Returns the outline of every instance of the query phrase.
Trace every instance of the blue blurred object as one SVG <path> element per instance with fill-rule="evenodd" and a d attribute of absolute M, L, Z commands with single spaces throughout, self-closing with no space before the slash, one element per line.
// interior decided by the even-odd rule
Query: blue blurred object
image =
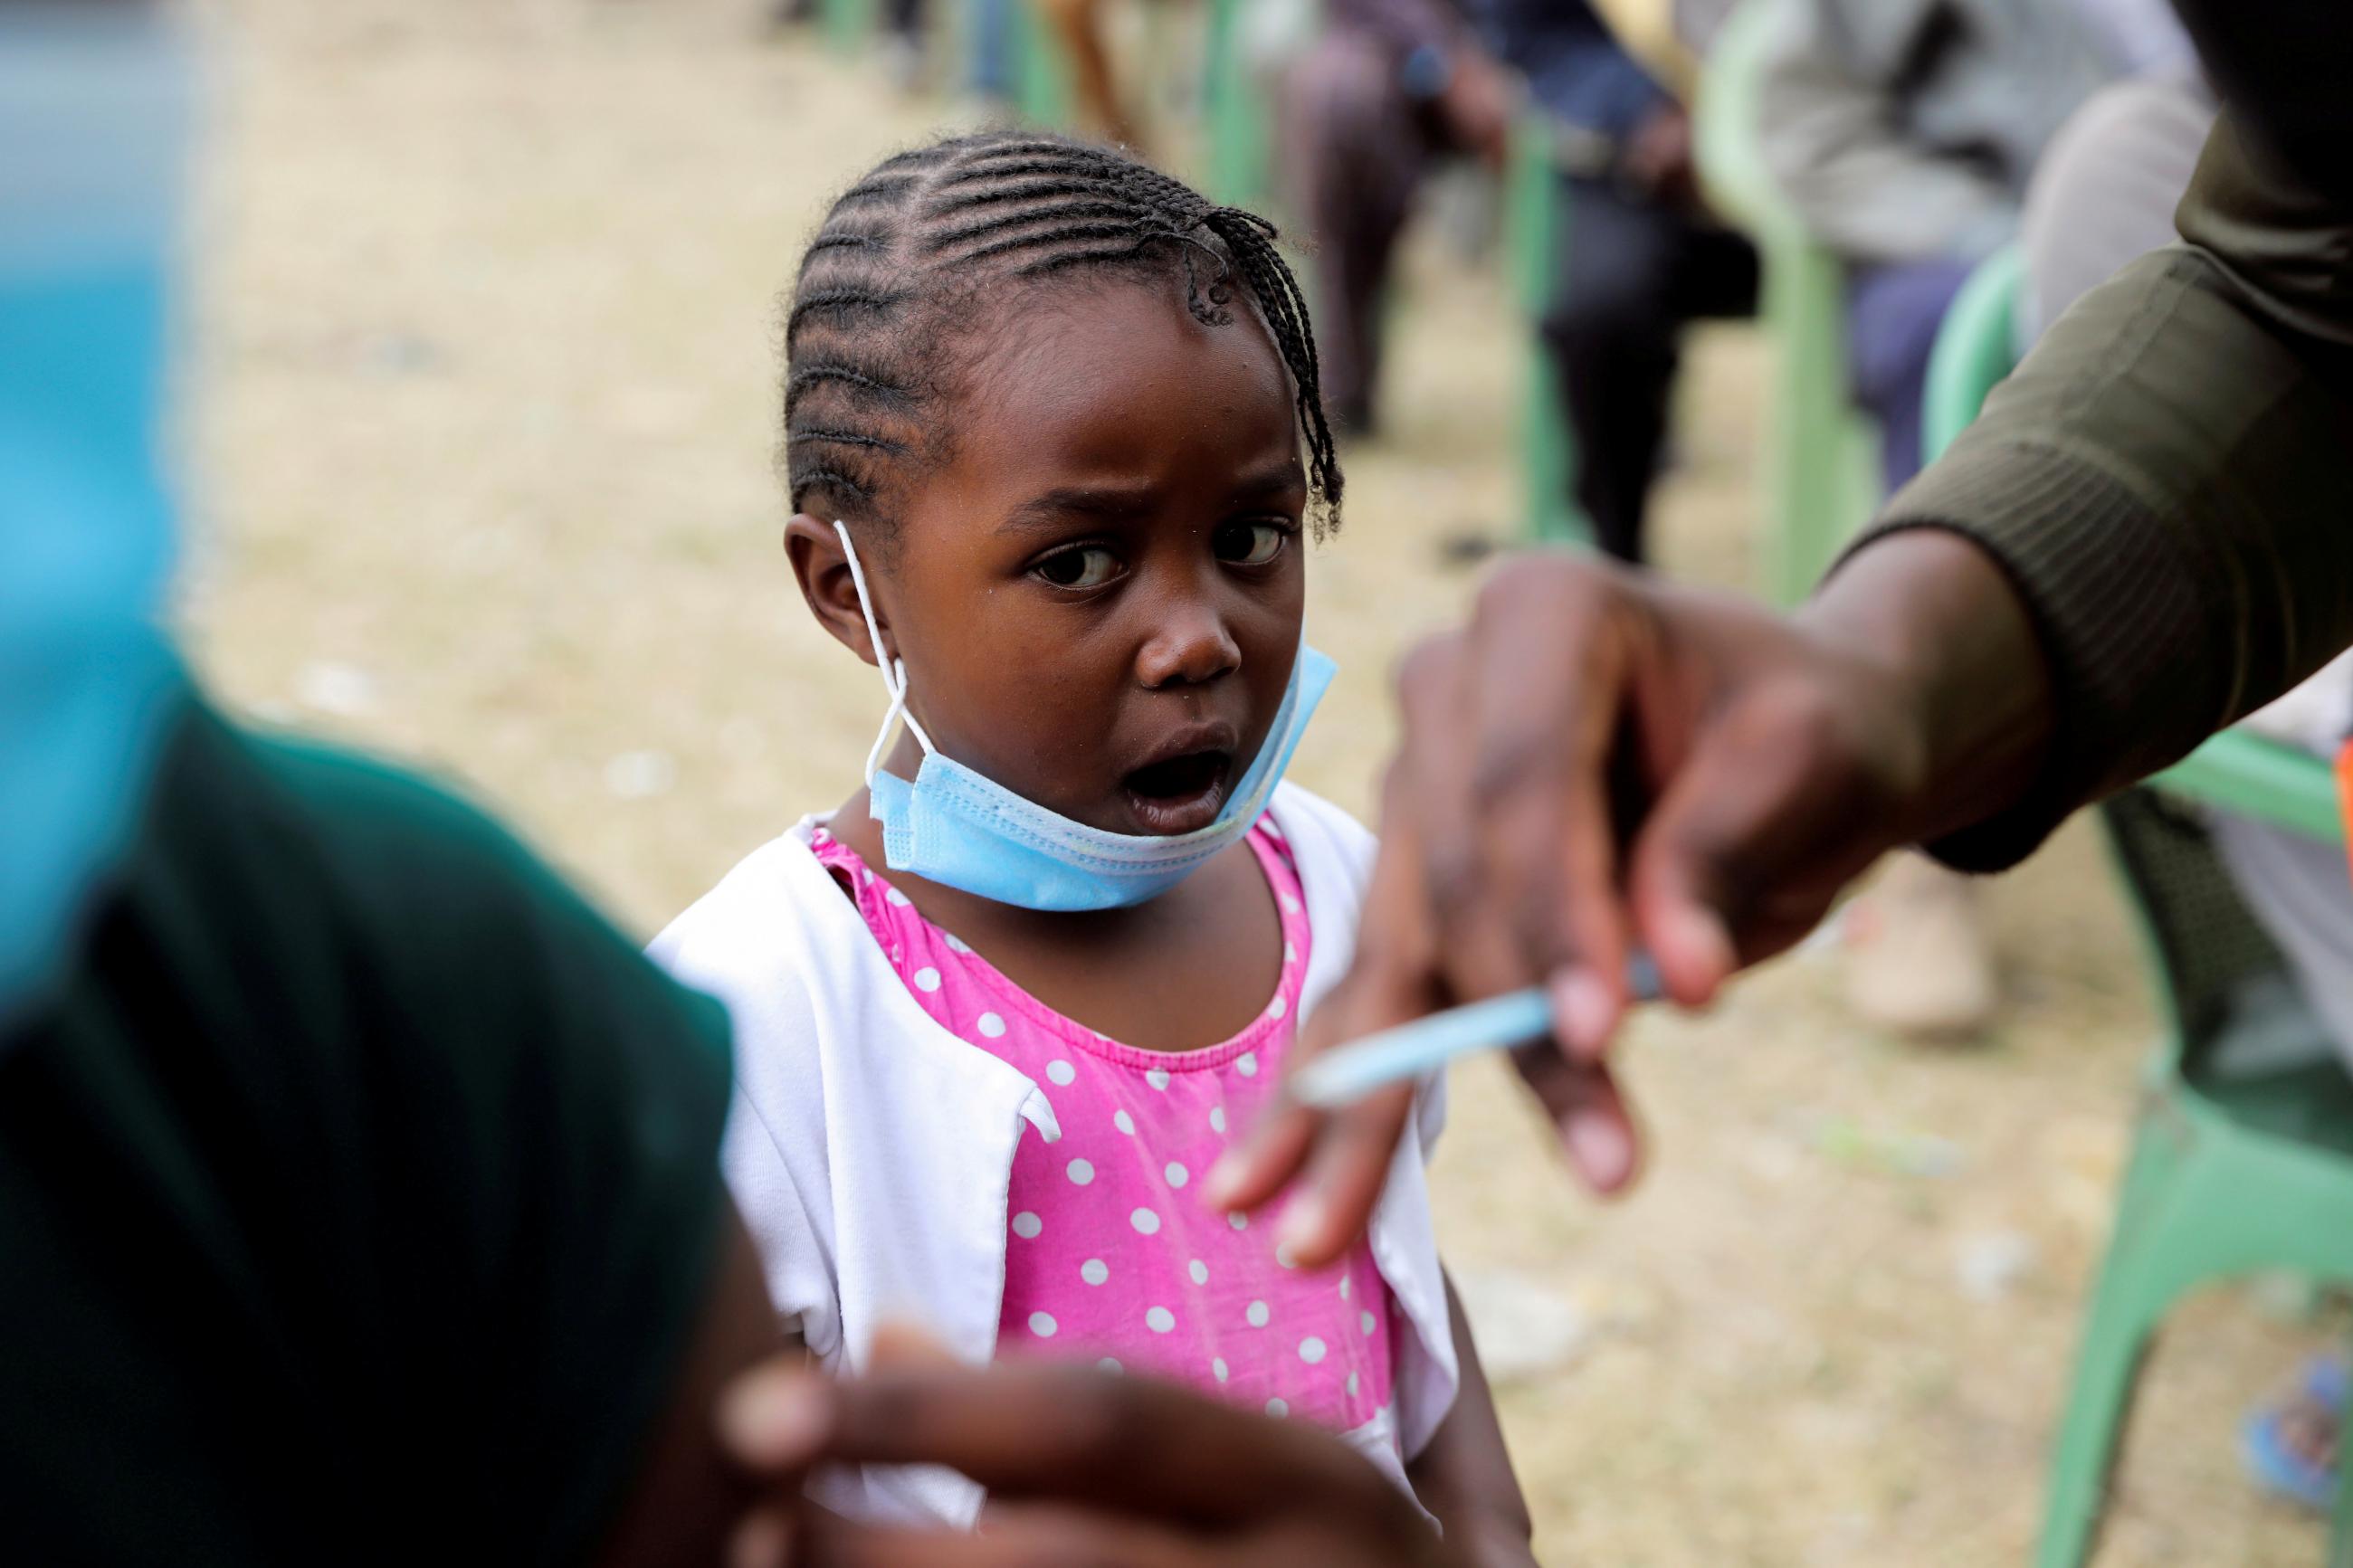
<path fill-rule="evenodd" d="M 157 618 L 172 560 L 172 508 L 158 455 L 167 342 L 165 297 L 190 100 L 189 51 L 180 29 L 138 7 L 79 8 L 34 5 L 0 11 L 0 1027 L 33 996 L 70 938 L 105 864 L 132 833 L 158 726 L 184 679 Z"/>
<path fill-rule="evenodd" d="M 1011 105 L 1018 96 L 1014 6 L 1022 0 L 966 0 L 969 47 L 967 88 L 976 94 L 1001 104 Z"/>
<path fill-rule="evenodd" d="M 1287 1091 L 1300 1105 L 1333 1110 L 1389 1085 L 1420 1078 L 1465 1055 L 1518 1046 L 1547 1036 L 1555 1018 L 1549 994 L 1543 987 L 1533 987 L 1449 1009 L 1354 1040 L 1314 1059 L 1291 1080 Z M 1637 1003 L 1657 1002 L 1664 993 L 1654 962 L 1644 952 L 1630 956 L 1627 972 L 1627 994 Z"/>

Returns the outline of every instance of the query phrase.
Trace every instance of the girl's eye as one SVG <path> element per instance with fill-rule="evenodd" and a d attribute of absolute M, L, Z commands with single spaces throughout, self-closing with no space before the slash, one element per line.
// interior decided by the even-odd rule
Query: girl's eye
<path fill-rule="evenodd" d="M 1227 524 L 1219 529 L 1215 541 L 1215 550 L 1219 559 L 1232 564 L 1250 566 L 1264 565 L 1272 562 L 1281 552 L 1288 535 L 1288 530 L 1270 522 Z"/>
<path fill-rule="evenodd" d="M 1033 569 L 1043 580 L 1060 588 L 1082 589 L 1103 585 L 1119 576 L 1124 569 L 1114 552 L 1101 546 L 1082 546 L 1060 552 L 1038 563 Z"/>

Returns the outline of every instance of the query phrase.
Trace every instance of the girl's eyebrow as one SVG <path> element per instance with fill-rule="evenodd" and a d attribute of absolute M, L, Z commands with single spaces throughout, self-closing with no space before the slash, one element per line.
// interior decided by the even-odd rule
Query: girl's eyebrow
<path fill-rule="evenodd" d="M 1251 500 L 1302 491 L 1306 488 L 1306 470 L 1295 456 L 1286 456 L 1279 459 L 1243 470 L 1236 479 L 1229 494 L 1236 500 Z"/>
<path fill-rule="evenodd" d="M 1071 485 L 1045 491 L 1017 505 L 998 526 L 999 534 L 1046 532 L 1066 524 L 1074 513 L 1110 521 L 1122 521 L 1147 513 L 1159 499 L 1157 486 L 1146 485 Z"/>

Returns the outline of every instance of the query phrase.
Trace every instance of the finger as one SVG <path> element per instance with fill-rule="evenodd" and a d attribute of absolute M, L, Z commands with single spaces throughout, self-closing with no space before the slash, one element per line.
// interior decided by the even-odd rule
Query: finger
<path fill-rule="evenodd" d="M 1240 1522 L 1303 1506 L 1377 1507 L 1385 1483 L 1361 1460 L 1329 1437 L 1303 1425 L 1245 1414 L 1146 1378 L 1112 1375 L 1067 1363 L 1008 1362 L 991 1368 L 882 1369 L 829 1386 L 831 1410 L 826 1458 L 849 1464 L 943 1464 L 1004 1497 L 1041 1497 L 1145 1515 Z"/>
<path fill-rule="evenodd" d="M 1210 1568 L 1235 1561 L 1199 1539 L 1187 1540 L 1161 1526 L 1061 1508 L 991 1504 L 975 1531 L 923 1531 L 828 1523 L 806 1532 L 793 1568 Z"/>
<path fill-rule="evenodd" d="M 1298 1173 L 1325 1126 L 1325 1114 L 1285 1098 L 1278 1098 L 1215 1163 L 1204 1183 L 1203 1200 L 1213 1209 L 1229 1213 L 1249 1211 L 1262 1206 Z M 1330 997 L 1307 1026 L 1313 1030 L 1330 1010 Z M 1305 1053 L 1308 1030 L 1303 1030 L 1294 1058 Z"/>
<path fill-rule="evenodd" d="M 872 1367 L 903 1371 L 957 1369 L 964 1364 L 938 1340 L 918 1325 L 898 1321 L 887 1321 L 878 1325 L 870 1349 L 869 1364 Z"/>
<path fill-rule="evenodd" d="M 1313 1269 L 1336 1260 L 1365 1231 L 1382 1194 L 1396 1150 L 1407 1133 L 1417 1089 L 1408 1083 L 1388 1088 L 1327 1115 L 1310 1155 L 1302 1180 L 1281 1216 L 1276 1232 L 1277 1247 L 1295 1264 Z"/>
<path fill-rule="evenodd" d="M 1570 1060 L 1548 1042 L 1537 1042 L 1512 1053 L 1515 1067 L 1554 1123 L 1567 1159 L 1581 1178 L 1597 1192 L 1609 1195 L 1621 1191 L 1634 1181 L 1641 1165 L 1641 1142 L 1632 1118 L 1608 1068 L 1600 1065 Z"/>
<path fill-rule="evenodd" d="M 1484 739 L 1477 731 L 1471 639 L 1466 633 L 1430 638 L 1414 650 L 1398 668 L 1397 694 L 1403 731 L 1398 753 L 1385 782 L 1381 833 L 1388 869 L 1393 885 L 1385 904 L 1419 908 L 1423 952 L 1414 955 L 1441 988 L 1462 1000 L 1478 1000 L 1532 983 L 1490 882 L 1488 858 L 1479 820 L 1473 765 Z M 1410 846 L 1419 846 L 1417 865 L 1395 864 Z M 1398 985 L 1407 977 L 1392 974 L 1388 983 Z"/>
<path fill-rule="evenodd" d="M 1207 1190 L 1208 1202 L 1229 1210 L 1260 1206 L 1304 1172 L 1309 1173 L 1284 1213 L 1281 1240 L 1302 1264 L 1315 1268 L 1335 1257 L 1363 1232 L 1411 1110 L 1412 1086 L 1398 1086 L 1334 1112 L 1319 1113 L 1280 1098 L 1212 1172 Z M 1422 889 L 1418 829 L 1407 773 L 1398 764 L 1385 777 L 1381 845 L 1359 922 L 1352 970 L 1310 1014 L 1286 1063 L 1287 1079 L 1324 1051 L 1429 1012 L 1446 999 L 1431 971 L 1430 908 Z"/>
<path fill-rule="evenodd" d="M 806 1355 L 797 1352 L 775 1356 L 740 1375 L 722 1392 L 715 1413 L 723 1447 L 741 1465 L 762 1476 L 776 1477 L 807 1468 L 828 1434 L 831 1411 L 822 1380 L 808 1369 Z"/>
<path fill-rule="evenodd" d="M 790 1568 L 794 1532 L 788 1515 L 776 1509 L 759 1508 L 747 1514 L 738 1524 L 731 1536 L 726 1555 L 729 1568 Z"/>
<path fill-rule="evenodd" d="M 1470 803 L 1463 816 L 1478 836 L 1484 893 L 1511 933 L 1514 986 L 1546 982 L 1553 992 L 1556 1037 L 1575 1058 L 1598 1061 L 1625 1007 L 1626 920 L 1618 884 L 1618 837 L 1610 771 L 1640 631 L 1612 578 L 1592 566 L 1546 559 L 1498 574 L 1483 592 L 1472 627 L 1463 698 L 1475 714 Z"/>
<path fill-rule="evenodd" d="M 1836 889 L 1873 858 L 1879 846 L 1871 827 L 1874 804 L 1849 774 L 1845 721 L 1824 698 L 1793 686 L 1756 695 L 1720 721 L 1670 785 L 1635 846 L 1629 889 L 1638 924 L 1670 995 L 1688 1006 L 1706 1004 L 1737 968 L 1784 948 L 1818 920 Z"/>

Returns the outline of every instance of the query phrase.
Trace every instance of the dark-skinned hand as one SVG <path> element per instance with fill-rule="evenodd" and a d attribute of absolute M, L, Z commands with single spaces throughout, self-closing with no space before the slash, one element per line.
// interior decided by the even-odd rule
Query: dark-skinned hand
<path fill-rule="evenodd" d="M 1382 841 L 1350 973 L 1309 1019 L 1291 1070 L 1335 1045 L 1455 1004 L 1541 984 L 1553 995 L 1556 1038 L 1525 1045 L 1513 1058 L 1587 1183 L 1607 1193 L 1630 1182 L 1641 1158 L 1633 1123 L 1606 1059 L 1626 1005 L 1629 953 L 1648 952 L 1673 1003 L 1705 1005 L 1737 969 L 1788 948 L 1820 921 L 1841 889 L 1887 848 L 1977 821 L 2025 787 L 2048 727 L 2049 683 L 2028 620 L 1995 564 L 1960 537 L 1925 531 L 1891 536 L 1858 552 L 1796 618 L 1560 552 L 1504 562 L 1482 590 L 1468 626 L 1423 644 L 1400 669 L 1403 738 L 1383 789 Z M 1328 1115 L 1281 1104 L 1213 1172 L 1206 1194 L 1221 1207 L 1255 1207 L 1297 1180 L 1280 1237 L 1307 1265 L 1329 1260 L 1363 1230 L 1411 1109 L 1411 1089 L 1398 1086 Z"/>
<path fill-rule="evenodd" d="M 1335 1438 L 1308 1425 L 1244 1413 L 1153 1380 L 1067 1363 L 1014 1362 L 977 1370 L 958 1363 L 916 1336 L 891 1332 L 879 1339 L 869 1373 L 843 1382 L 828 1381 L 796 1356 L 780 1357 L 741 1376 L 722 1402 L 719 1424 L 725 1447 L 765 1487 L 765 1496 L 738 1530 L 730 1557 L 734 1568 L 1460 1568 L 1459 1560 L 1399 1490 Z M 860 1525 L 811 1509 L 799 1500 L 803 1478 L 818 1464 L 944 1464 L 988 1488 L 989 1500 L 976 1531 Z"/>

